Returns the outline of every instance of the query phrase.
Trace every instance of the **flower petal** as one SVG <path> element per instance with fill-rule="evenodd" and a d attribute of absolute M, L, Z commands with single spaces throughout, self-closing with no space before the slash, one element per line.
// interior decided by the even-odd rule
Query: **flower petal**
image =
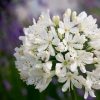
<path fill-rule="evenodd" d="M 80 69 L 83 73 L 86 73 L 86 70 L 84 65 L 82 65 L 81 64 Z"/>
<path fill-rule="evenodd" d="M 53 46 L 51 45 L 49 45 L 49 50 L 51 55 L 54 56 L 55 56 L 55 52 Z"/>
<path fill-rule="evenodd" d="M 59 77 L 58 82 L 63 83 L 68 79 L 65 77 Z"/>
<path fill-rule="evenodd" d="M 85 99 L 87 99 L 88 95 L 88 91 L 85 91 L 84 98 Z"/>
<path fill-rule="evenodd" d="M 70 70 L 73 72 L 77 71 L 77 62 L 76 61 L 72 63 L 70 67 Z"/>
<path fill-rule="evenodd" d="M 90 90 L 89 93 L 91 97 L 96 97 L 93 90 Z"/>
<path fill-rule="evenodd" d="M 59 62 L 63 62 L 64 60 L 63 55 L 60 53 L 59 52 L 56 56 L 56 58 Z"/>
<path fill-rule="evenodd" d="M 73 79 L 71 81 L 76 88 L 82 88 L 81 82 L 80 84 L 77 80 Z"/>
<path fill-rule="evenodd" d="M 57 63 L 56 66 L 56 72 L 55 72 L 57 76 L 62 77 L 64 77 L 66 74 L 66 69 L 67 68 L 63 67 L 62 63 Z"/>
<path fill-rule="evenodd" d="M 49 61 L 47 62 L 43 65 L 43 67 L 44 71 L 48 73 L 49 73 L 52 67 L 52 63 L 53 62 Z"/>
<path fill-rule="evenodd" d="M 48 44 L 44 44 L 40 46 L 39 45 L 38 51 L 40 52 L 45 50 L 48 46 Z"/>
<path fill-rule="evenodd" d="M 68 88 L 70 88 L 70 80 L 66 80 L 68 81 L 63 85 L 62 90 L 63 92 L 67 91 Z"/>

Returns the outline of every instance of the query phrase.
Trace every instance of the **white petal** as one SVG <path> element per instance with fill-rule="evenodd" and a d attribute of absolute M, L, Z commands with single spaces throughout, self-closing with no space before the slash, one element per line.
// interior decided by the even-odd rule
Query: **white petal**
<path fill-rule="evenodd" d="M 71 10 L 72 9 L 67 9 L 65 13 L 64 12 L 64 16 L 63 20 L 66 25 L 69 21 L 70 22 Z"/>
<path fill-rule="evenodd" d="M 55 47 L 56 50 L 62 52 L 66 51 L 67 49 L 67 47 L 62 43 L 64 42 L 60 42 L 57 47 Z"/>
<path fill-rule="evenodd" d="M 47 78 L 49 79 L 43 79 L 41 80 L 37 83 L 35 88 L 38 89 L 39 89 L 40 93 L 41 92 L 46 89 L 50 82 L 51 82 L 51 78 Z"/>
<path fill-rule="evenodd" d="M 52 67 L 52 62 L 48 61 L 50 62 L 46 62 L 43 67 L 44 71 L 49 73 Z"/>
<path fill-rule="evenodd" d="M 93 54 L 91 53 L 86 52 L 84 55 L 83 61 L 84 63 L 89 64 L 93 63 Z"/>
<path fill-rule="evenodd" d="M 51 29 L 50 33 L 52 33 L 54 38 L 58 38 L 58 36 L 56 32 L 54 27 L 51 27 Z"/>
<path fill-rule="evenodd" d="M 48 33 L 48 37 L 50 41 L 51 40 L 53 39 L 53 34 L 52 33 Z"/>
<path fill-rule="evenodd" d="M 36 64 L 34 67 L 34 68 L 41 69 L 42 68 L 42 64 Z"/>
<path fill-rule="evenodd" d="M 86 73 L 86 70 L 84 65 L 82 65 L 81 67 L 80 65 L 80 70 L 84 73 Z"/>
<path fill-rule="evenodd" d="M 99 90 L 100 88 L 100 83 L 96 84 L 93 84 L 92 88 L 95 88 L 93 89 Z"/>
<path fill-rule="evenodd" d="M 73 44 L 73 47 L 76 49 L 82 49 L 83 48 L 83 44 L 82 44 L 76 43 L 78 44 Z"/>
<path fill-rule="evenodd" d="M 85 91 L 84 98 L 85 99 L 87 99 L 88 95 L 88 91 Z"/>
<path fill-rule="evenodd" d="M 81 82 L 80 84 L 77 80 L 73 79 L 71 81 L 76 88 L 82 88 Z"/>
<path fill-rule="evenodd" d="M 58 82 L 63 83 L 68 79 L 65 77 L 59 77 Z"/>
<path fill-rule="evenodd" d="M 54 38 L 52 42 L 52 44 L 57 46 L 60 42 L 60 39 L 56 38 Z"/>
<path fill-rule="evenodd" d="M 44 44 L 44 45 L 39 46 L 38 51 L 40 52 L 45 50 L 48 46 L 48 44 Z"/>
<path fill-rule="evenodd" d="M 55 52 L 53 47 L 51 46 L 53 45 L 49 45 L 49 50 L 51 55 L 54 56 L 55 56 Z"/>
<path fill-rule="evenodd" d="M 65 53 L 65 60 L 67 60 L 67 61 L 71 59 L 70 54 L 71 53 L 67 53 L 66 55 Z"/>
<path fill-rule="evenodd" d="M 90 45 L 94 48 L 98 50 L 100 50 L 100 39 L 96 40 L 89 42 Z"/>
<path fill-rule="evenodd" d="M 72 63 L 70 67 L 71 71 L 73 72 L 77 71 L 77 62 L 76 61 Z"/>
<path fill-rule="evenodd" d="M 84 21 L 82 20 L 87 17 L 86 11 L 85 13 L 84 11 L 80 13 L 77 18 L 78 20 L 78 22 Z"/>
<path fill-rule="evenodd" d="M 62 77 L 64 77 L 66 74 L 66 68 L 64 67 L 63 66 L 61 63 L 57 63 L 56 66 L 56 72 L 55 72 L 57 76 Z"/>
<path fill-rule="evenodd" d="M 64 24 L 61 20 L 59 23 L 59 27 L 63 29 L 65 28 L 64 25 Z"/>
<path fill-rule="evenodd" d="M 91 97 L 96 97 L 93 90 L 90 90 L 89 93 Z"/>
<path fill-rule="evenodd" d="M 62 90 L 63 92 L 67 91 L 68 88 L 70 88 L 70 80 L 66 80 L 68 81 L 63 85 Z"/>
<path fill-rule="evenodd" d="M 59 62 L 63 62 L 64 60 L 63 55 L 60 53 L 59 52 L 56 56 L 56 58 Z"/>
<path fill-rule="evenodd" d="M 34 82 L 34 78 L 32 79 L 33 78 L 28 78 L 27 81 L 27 85 L 32 85 Z"/>
<path fill-rule="evenodd" d="M 34 43 L 39 44 L 45 44 L 46 41 L 44 39 L 40 38 L 35 38 L 35 39 Z"/>
<path fill-rule="evenodd" d="M 57 63 L 56 66 L 56 71 L 55 69 L 56 73 L 55 71 L 56 75 L 60 75 L 59 74 L 61 71 L 61 69 L 63 65 L 61 63 Z"/>
<path fill-rule="evenodd" d="M 63 34 L 65 33 L 65 30 L 61 28 L 58 28 L 58 33 Z"/>
<path fill-rule="evenodd" d="M 75 27 L 71 29 L 70 32 L 75 34 L 79 33 L 79 28 Z"/>
<path fill-rule="evenodd" d="M 77 57 L 77 53 L 75 49 L 73 47 L 69 47 L 69 52 L 71 56 L 71 58 Z"/>

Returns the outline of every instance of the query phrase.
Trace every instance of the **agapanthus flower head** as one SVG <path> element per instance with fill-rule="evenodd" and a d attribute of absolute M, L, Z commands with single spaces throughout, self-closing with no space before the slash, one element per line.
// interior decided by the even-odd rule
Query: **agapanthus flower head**
<path fill-rule="evenodd" d="M 14 50 L 16 51 L 14 55 L 16 58 L 16 66 L 18 70 L 20 73 L 21 79 L 25 81 L 28 85 L 30 85 L 34 84 L 36 89 L 37 89 L 41 92 L 46 89 L 49 84 L 54 76 L 58 76 L 58 82 L 63 83 L 62 90 L 64 92 L 68 90 L 73 89 L 73 87 L 85 89 L 85 93 L 84 98 L 86 99 L 89 95 L 95 98 L 94 89 L 100 89 L 100 73 L 99 75 L 100 67 L 100 30 L 97 25 L 96 23 L 96 19 L 95 19 L 90 15 L 88 16 L 85 11 L 81 12 L 78 16 L 75 11 L 71 11 L 70 9 L 67 9 L 63 16 L 63 20 L 60 20 L 59 16 L 54 16 L 51 20 L 49 13 L 50 12 L 42 13 L 37 22 L 33 18 L 33 25 L 28 27 L 29 28 L 24 28 L 24 30 L 25 36 L 21 36 L 18 38 L 22 41 L 22 45 Z"/>

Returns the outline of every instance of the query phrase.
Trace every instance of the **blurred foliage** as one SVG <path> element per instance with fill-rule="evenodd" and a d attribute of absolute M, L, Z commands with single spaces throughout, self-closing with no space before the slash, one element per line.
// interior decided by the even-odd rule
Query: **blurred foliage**
<path fill-rule="evenodd" d="M 100 15 L 100 8 L 96 7 L 98 8 L 92 8 L 91 7 L 90 12 L 98 15 L 99 17 Z"/>

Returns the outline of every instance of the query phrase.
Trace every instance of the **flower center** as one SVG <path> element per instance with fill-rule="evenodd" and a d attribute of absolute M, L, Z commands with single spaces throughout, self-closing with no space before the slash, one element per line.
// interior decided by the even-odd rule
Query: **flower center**
<path fill-rule="evenodd" d="M 65 60 L 63 63 L 65 65 L 69 64 L 67 63 L 69 62 Z"/>

